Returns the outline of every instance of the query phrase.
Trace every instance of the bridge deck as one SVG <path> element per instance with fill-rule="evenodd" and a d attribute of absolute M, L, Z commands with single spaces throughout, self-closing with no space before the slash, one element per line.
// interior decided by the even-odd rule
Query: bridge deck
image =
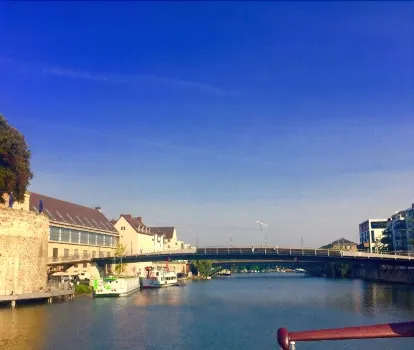
<path fill-rule="evenodd" d="M 77 263 L 80 261 L 89 261 L 99 265 L 112 264 L 125 263 L 163 261 L 169 260 L 173 261 L 186 260 L 276 260 L 299 262 L 320 262 L 324 261 L 359 262 L 374 262 L 384 264 L 395 265 L 414 266 L 414 260 L 411 255 L 372 253 L 344 251 L 324 249 L 291 248 L 247 247 L 209 247 L 204 248 L 157 252 L 132 254 L 119 257 L 105 257 L 85 259 L 78 259 L 72 260 L 68 257 L 59 258 L 59 261 L 52 261 L 48 265 L 55 265 L 73 263 Z"/>

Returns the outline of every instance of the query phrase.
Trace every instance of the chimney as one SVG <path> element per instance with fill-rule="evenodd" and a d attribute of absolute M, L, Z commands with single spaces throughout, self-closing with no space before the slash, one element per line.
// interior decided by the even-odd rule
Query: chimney
<path fill-rule="evenodd" d="M 102 210 L 100 206 L 95 207 L 95 210 L 98 210 L 101 214 L 102 212 Z"/>

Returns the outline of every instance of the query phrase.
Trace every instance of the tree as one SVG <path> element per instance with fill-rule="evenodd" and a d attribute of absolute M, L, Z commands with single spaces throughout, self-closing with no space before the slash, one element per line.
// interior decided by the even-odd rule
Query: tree
<path fill-rule="evenodd" d="M 383 235 L 380 242 L 381 242 L 381 245 L 380 250 L 385 252 L 388 251 L 392 251 L 393 249 L 393 245 L 392 232 L 390 228 L 386 228 L 383 233 Z"/>
<path fill-rule="evenodd" d="M 126 244 L 125 246 L 118 242 L 118 243 L 115 250 L 115 257 L 121 257 L 126 255 Z M 125 271 L 126 267 L 126 264 L 121 263 L 117 263 L 115 267 L 115 271 L 117 274 L 121 274 Z"/>
<path fill-rule="evenodd" d="M 212 266 L 212 261 L 208 260 L 198 260 L 200 261 L 195 261 L 194 260 L 193 265 L 197 270 L 198 275 L 202 277 L 207 277 L 210 275 Z"/>
<path fill-rule="evenodd" d="M 25 193 L 30 181 L 33 177 L 30 167 L 30 158 L 31 154 L 24 137 L 18 130 L 9 125 L 1 113 L 0 116 L 0 203 L 4 203 L 3 195 L 12 193 L 15 201 L 23 202 Z"/>

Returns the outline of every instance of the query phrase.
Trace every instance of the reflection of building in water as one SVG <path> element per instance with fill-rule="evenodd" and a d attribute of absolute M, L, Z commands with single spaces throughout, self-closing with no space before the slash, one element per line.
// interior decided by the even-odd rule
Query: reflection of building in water
<path fill-rule="evenodd" d="M 41 350 L 46 349 L 45 338 L 47 334 L 47 327 L 46 322 L 47 316 L 45 307 L 31 307 L 29 308 L 7 309 L 0 311 L 0 349 L 5 350 Z"/>
<path fill-rule="evenodd" d="M 412 287 L 408 286 L 371 283 L 364 283 L 362 293 L 363 309 L 366 311 L 370 311 L 377 312 L 386 308 L 394 308 L 404 310 L 409 310 L 414 311 L 414 296 L 412 292 Z"/>

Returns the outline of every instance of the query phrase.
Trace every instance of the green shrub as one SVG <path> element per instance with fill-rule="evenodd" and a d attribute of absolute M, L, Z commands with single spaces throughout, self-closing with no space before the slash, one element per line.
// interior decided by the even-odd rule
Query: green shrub
<path fill-rule="evenodd" d="M 80 284 L 75 286 L 75 292 L 78 294 L 90 294 L 92 291 L 91 287 L 87 285 Z"/>

